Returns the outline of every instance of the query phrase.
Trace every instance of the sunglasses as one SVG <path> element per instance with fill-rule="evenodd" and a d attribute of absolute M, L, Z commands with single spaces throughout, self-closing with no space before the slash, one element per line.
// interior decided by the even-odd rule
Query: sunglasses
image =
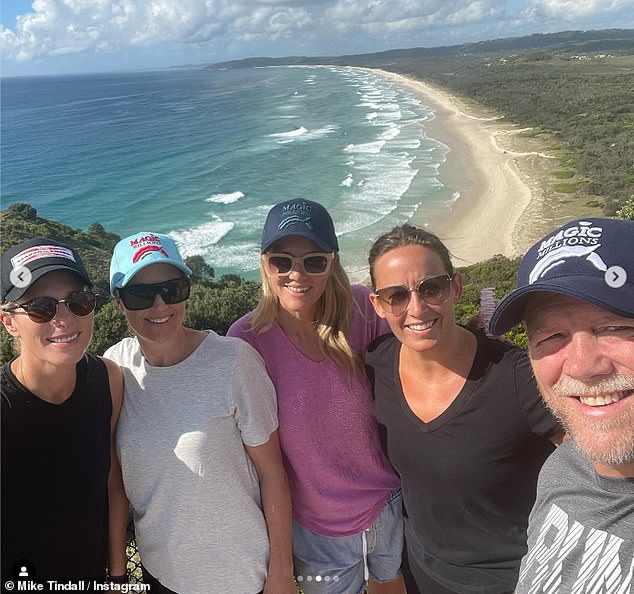
<path fill-rule="evenodd" d="M 14 311 L 21 308 L 27 314 L 31 321 L 41 324 L 49 322 L 57 315 L 59 304 L 65 303 L 72 314 L 78 317 L 86 317 L 94 311 L 96 306 L 97 294 L 90 291 L 79 291 L 71 293 L 66 299 L 56 299 L 52 297 L 43 296 L 34 298 L 24 303 L 15 306 L 7 311 Z"/>
<path fill-rule="evenodd" d="M 139 284 L 117 289 L 118 294 L 126 309 L 131 311 L 147 309 L 151 307 L 154 303 L 157 295 L 159 295 L 165 304 L 170 305 L 179 303 L 188 299 L 190 295 L 191 283 L 188 277 L 182 277 L 175 279 L 153 284 Z"/>
<path fill-rule="evenodd" d="M 295 257 L 288 254 L 278 253 L 263 253 L 267 273 L 274 275 L 280 276 L 289 274 L 296 264 L 301 264 L 302 270 L 308 275 L 316 276 L 323 275 L 327 273 L 334 258 L 334 252 L 328 253 L 317 253 L 310 253 L 300 257 Z"/>
<path fill-rule="evenodd" d="M 420 280 L 413 289 L 403 286 L 392 286 L 374 290 L 377 297 L 384 303 L 383 308 L 393 315 L 399 315 L 406 311 L 410 302 L 412 293 L 417 293 L 418 297 L 428 305 L 440 305 L 444 303 L 449 299 L 452 277 L 449 275 L 440 275 L 442 276 L 430 277 Z"/>

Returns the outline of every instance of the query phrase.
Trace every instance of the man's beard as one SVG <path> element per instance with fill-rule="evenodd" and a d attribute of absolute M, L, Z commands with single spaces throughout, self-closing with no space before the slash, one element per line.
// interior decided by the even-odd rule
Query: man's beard
<path fill-rule="evenodd" d="M 565 376 L 548 390 L 538 382 L 544 401 L 572 438 L 580 452 L 594 462 L 609 465 L 618 465 L 634 461 L 634 397 L 631 393 L 634 389 L 634 377 L 616 374 L 590 384 Z M 573 401 L 571 397 L 603 397 L 628 398 L 620 413 L 609 418 L 594 418 L 580 413 L 577 409 L 578 403 Z"/>

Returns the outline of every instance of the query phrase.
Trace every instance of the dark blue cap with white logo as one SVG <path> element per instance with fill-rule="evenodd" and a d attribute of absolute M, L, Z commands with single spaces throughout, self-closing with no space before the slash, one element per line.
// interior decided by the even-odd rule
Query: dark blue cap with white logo
<path fill-rule="evenodd" d="M 527 301 L 531 294 L 538 292 L 551 292 L 565 295 L 587 302 L 625 317 L 634 317 L 634 221 L 603 218 L 586 218 L 572 221 L 557 229 L 531 247 L 521 261 L 517 272 L 517 289 L 507 296 L 497 307 L 490 322 L 490 332 L 495 335 L 502 335 L 522 320 Z"/>
<path fill-rule="evenodd" d="M 275 205 L 269 212 L 264 226 L 260 251 L 265 252 L 274 243 L 283 238 L 291 236 L 302 237 L 312 242 L 326 252 L 339 251 L 338 243 L 332 219 L 326 209 L 319 203 L 303 199 L 294 199 Z"/>

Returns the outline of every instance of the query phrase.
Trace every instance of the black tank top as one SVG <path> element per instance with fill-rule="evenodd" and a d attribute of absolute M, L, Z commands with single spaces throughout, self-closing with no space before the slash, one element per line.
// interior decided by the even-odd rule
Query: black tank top
<path fill-rule="evenodd" d="M 108 501 L 107 482 L 110 465 L 110 422 L 112 407 L 107 370 L 102 360 L 87 353 L 77 364 L 76 388 L 66 401 L 58 405 L 41 400 L 19 383 L 6 362 L 1 369 L 2 485 L 2 583 L 12 577 L 12 568 L 18 560 L 27 559 L 35 569 L 36 575 L 29 571 L 29 578 L 41 583 L 51 580 L 65 582 L 82 580 L 105 580 L 107 560 Z"/>

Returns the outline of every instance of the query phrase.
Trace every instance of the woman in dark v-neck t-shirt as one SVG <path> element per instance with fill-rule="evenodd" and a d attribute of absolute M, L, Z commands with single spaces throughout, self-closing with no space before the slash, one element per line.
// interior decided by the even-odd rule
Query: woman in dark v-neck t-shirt
<path fill-rule="evenodd" d="M 485 337 L 455 323 L 453 311 L 462 291 L 462 277 L 454 272 L 447 250 L 436 236 L 410 225 L 402 225 L 376 241 L 370 255 L 371 276 L 375 292 L 371 298 L 378 314 L 388 320 L 393 333 L 378 339 L 369 347 L 365 362 L 373 385 L 378 419 L 388 457 L 401 477 L 406 519 L 408 593 L 443 594 L 447 592 L 493 594 L 506 594 L 514 589 L 522 556 L 526 551 L 526 529 L 539 471 L 563 431 L 540 399 L 526 354 L 512 345 Z"/>

